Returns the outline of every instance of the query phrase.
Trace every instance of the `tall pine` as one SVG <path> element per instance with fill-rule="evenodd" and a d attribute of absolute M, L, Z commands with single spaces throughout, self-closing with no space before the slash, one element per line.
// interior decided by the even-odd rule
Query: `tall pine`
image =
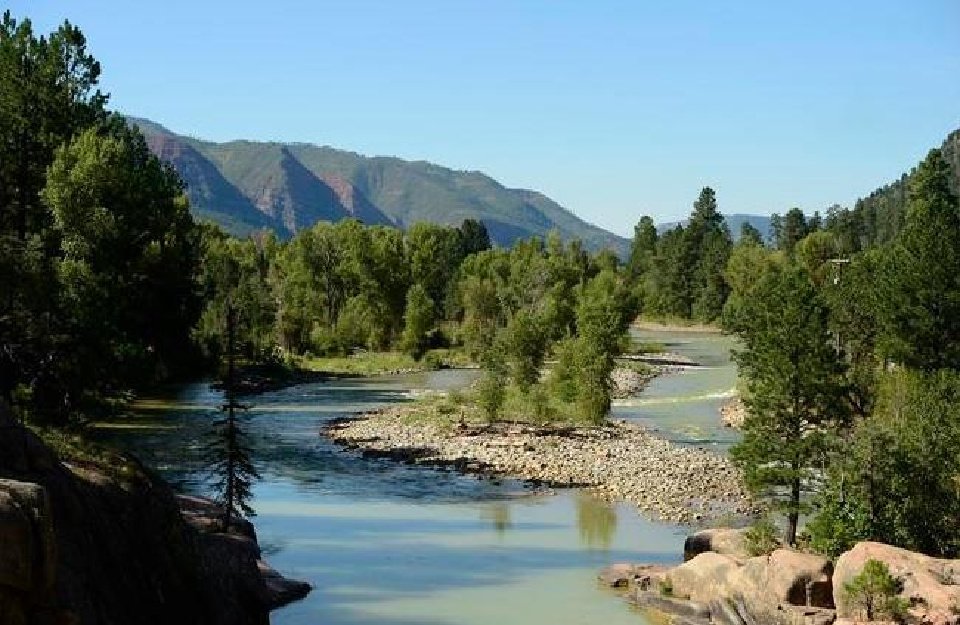
<path fill-rule="evenodd" d="M 842 361 L 831 345 L 827 324 L 827 312 L 806 272 L 797 265 L 769 272 L 756 286 L 740 311 L 736 330 L 744 348 L 734 355 L 747 386 L 744 400 L 749 412 L 744 424 L 743 440 L 731 451 L 734 460 L 744 471 L 748 487 L 755 493 L 768 499 L 787 516 L 787 543 L 794 544 L 801 507 L 801 492 L 815 475 L 826 451 L 827 436 L 833 427 L 846 421 L 847 412 Z"/>
<path fill-rule="evenodd" d="M 225 403 L 220 407 L 225 416 L 214 423 L 213 436 L 206 449 L 210 469 L 213 476 L 216 497 L 222 508 L 224 529 L 228 530 L 246 516 L 252 516 L 256 513 L 249 504 L 252 494 L 252 483 L 260 477 L 252 461 L 252 452 L 238 414 L 250 408 L 237 400 L 237 386 L 235 360 L 236 346 L 236 315 L 232 305 L 228 305 L 226 314 L 227 336 L 226 346 L 227 368 L 225 383 Z"/>

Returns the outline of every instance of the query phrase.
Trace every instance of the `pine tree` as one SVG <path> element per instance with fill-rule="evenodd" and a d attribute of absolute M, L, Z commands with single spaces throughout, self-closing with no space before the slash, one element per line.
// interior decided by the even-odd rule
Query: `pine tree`
<path fill-rule="evenodd" d="M 252 461 L 252 452 L 246 441 L 246 436 L 237 413 L 246 410 L 250 407 L 240 403 L 236 398 L 235 345 L 236 316 L 232 305 L 228 303 L 226 316 L 227 326 L 227 373 L 225 383 L 225 403 L 220 407 L 226 416 L 214 422 L 212 441 L 207 445 L 208 464 L 215 481 L 214 486 L 216 497 L 222 508 L 224 529 L 228 530 L 237 524 L 242 517 L 256 514 L 249 504 L 252 495 L 251 488 L 254 481 L 260 477 Z"/>
<path fill-rule="evenodd" d="M 827 435 L 835 425 L 846 421 L 847 412 L 842 361 L 831 345 L 827 325 L 827 311 L 805 271 L 801 267 L 789 266 L 771 272 L 762 279 L 740 311 L 736 330 L 744 347 L 734 355 L 747 384 L 746 404 L 750 413 L 745 422 L 743 439 L 731 452 L 735 461 L 744 471 L 747 484 L 754 492 L 772 500 L 788 517 L 787 543 L 794 544 L 801 505 L 801 490 L 814 476 L 817 465 L 826 452 Z"/>

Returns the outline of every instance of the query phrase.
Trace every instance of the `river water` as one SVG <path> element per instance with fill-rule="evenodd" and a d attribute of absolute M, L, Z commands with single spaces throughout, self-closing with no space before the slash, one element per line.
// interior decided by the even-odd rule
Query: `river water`
<path fill-rule="evenodd" d="M 616 594 L 596 585 L 597 570 L 614 561 L 678 562 L 687 529 L 645 520 L 629 505 L 608 506 L 576 490 L 553 495 L 531 494 L 520 482 L 487 480 L 345 453 L 317 434 L 328 419 L 408 400 L 412 390 L 457 388 L 471 382 L 475 371 L 440 371 L 431 373 L 306 384 L 256 397 L 246 419 L 261 477 L 254 490 L 255 524 L 268 561 L 285 574 L 311 582 L 316 589 L 304 600 L 273 613 L 274 625 L 528 625 L 645 624 L 645 617 L 629 608 Z M 733 439 L 718 423 L 717 408 L 735 383 L 735 369 L 729 359 L 730 340 L 713 334 L 642 332 L 637 338 L 665 342 L 670 350 L 702 362 L 706 366 L 655 380 L 641 399 L 614 406 L 613 417 L 638 420 L 676 442 L 723 450 Z M 102 437 L 133 450 L 182 490 L 203 493 L 208 486 L 200 458 L 202 443 L 221 397 L 204 383 L 180 388 L 170 396 L 143 402 L 136 420 L 101 430 Z"/>

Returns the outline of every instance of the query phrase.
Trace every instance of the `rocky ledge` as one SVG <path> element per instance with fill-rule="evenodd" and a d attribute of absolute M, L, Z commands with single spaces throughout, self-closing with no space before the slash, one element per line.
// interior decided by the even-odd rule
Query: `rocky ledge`
<path fill-rule="evenodd" d="M 410 463 L 449 467 L 464 472 L 490 476 L 514 477 L 553 487 L 585 487 L 607 500 L 631 502 L 648 515 L 661 520 L 680 523 L 693 523 L 723 516 L 752 514 L 756 510 L 743 489 L 741 474 L 725 457 L 704 450 L 676 446 L 635 425 L 624 422 L 612 422 L 600 427 L 536 427 L 523 424 L 499 423 L 490 425 L 446 424 L 418 421 L 411 416 L 418 409 L 414 406 L 388 408 L 381 411 L 332 422 L 323 432 L 336 443 L 369 456 L 383 456 Z"/>
<path fill-rule="evenodd" d="M 0 401 L 0 622 L 4 625 L 78 624 L 121 625 L 136 623 L 143 625 L 268 625 L 270 610 L 309 593 L 310 585 L 285 579 L 263 563 L 253 527 L 248 524 L 227 533 L 219 530 L 217 506 L 208 500 L 176 496 L 167 484 L 131 457 L 118 455 L 110 460 L 63 462 L 33 434 L 12 422 Z"/>
<path fill-rule="evenodd" d="M 699 532 L 688 537 L 684 549 L 685 562 L 677 566 L 622 563 L 611 565 L 599 573 L 599 580 L 604 585 L 622 590 L 629 601 L 643 608 L 669 615 L 674 625 L 863 625 L 863 611 L 848 596 L 846 585 L 860 573 L 869 559 L 883 561 L 899 583 L 899 596 L 909 604 L 911 622 L 926 625 L 960 625 L 960 613 L 956 608 L 960 599 L 960 560 L 942 560 L 879 543 L 861 542 L 843 554 L 834 563 L 818 555 L 780 548 L 767 555 L 751 557 L 747 550 L 744 530 L 716 529 Z"/>

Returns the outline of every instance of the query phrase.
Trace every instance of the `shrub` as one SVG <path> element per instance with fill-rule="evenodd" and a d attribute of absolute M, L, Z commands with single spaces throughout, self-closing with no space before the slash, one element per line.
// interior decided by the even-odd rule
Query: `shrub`
<path fill-rule="evenodd" d="M 764 555 L 768 555 L 781 546 L 778 529 L 772 521 L 765 516 L 749 528 L 745 534 L 746 548 L 749 555 L 753 557 Z"/>
<path fill-rule="evenodd" d="M 672 582 L 669 577 L 664 577 L 666 578 L 661 579 L 658 584 L 660 595 L 666 597 L 672 597 L 674 594 L 674 590 Z"/>
<path fill-rule="evenodd" d="M 904 622 L 907 616 L 908 602 L 897 595 L 902 589 L 902 583 L 891 575 L 886 564 L 878 560 L 870 559 L 865 564 L 861 572 L 849 582 L 844 584 L 844 589 L 850 601 L 861 608 L 864 617 L 870 621 L 885 618 L 900 623 Z"/>

